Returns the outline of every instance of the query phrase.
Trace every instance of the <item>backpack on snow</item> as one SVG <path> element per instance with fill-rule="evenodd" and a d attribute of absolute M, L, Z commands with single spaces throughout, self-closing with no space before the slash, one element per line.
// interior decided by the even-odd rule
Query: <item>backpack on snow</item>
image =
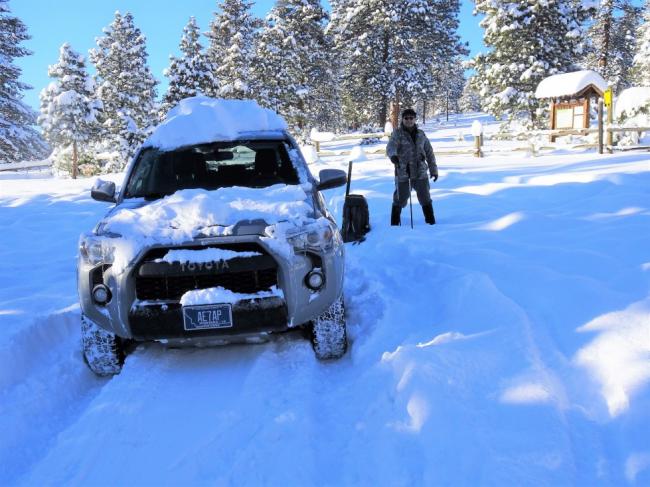
<path fill-rule="evenodd" d="M 370 230 L 370 221 L 368 205 L 364 196 L 356 194 L 349 194 L 350 188 L 352 168 L 352 161 L 349 161 L 348 174 L 346 189 L 346 195 L 343 210 L 343 219 L 341 231 L 343 242 L 350 242 L 352 241 L 361 242 L 365 240 L 365 236 Z"/>

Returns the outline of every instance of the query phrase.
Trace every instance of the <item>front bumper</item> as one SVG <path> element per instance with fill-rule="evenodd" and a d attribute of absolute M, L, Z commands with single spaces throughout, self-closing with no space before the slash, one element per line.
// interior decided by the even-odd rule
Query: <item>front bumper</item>
<path fill-rule="evenodd" d="M 135 265 L 118 274 L 114 273 L 111 268 L 105 268 L 98 279 L 97 267 L 92 267 L 79 260 L 78 265 L 78 286 L 81 310 L 99 326 L 124 338 L 140 340 L 181 340 L 185 342 L 204 342 L 209 338 L 261 335 L 266 333 L 282 331 L 311 321 L 327 309 L 342 294 L 344 265 L 343 245 L 318 256 L 319 265 L 325 276 L 325 285 L 317 292 L 310 291 L 305 284 L 305 275 L 315 267 L 313 257 L 303 253 L 295 253 L 289 256 L 278 255 L 262 238 L 250 236 L 233 238 L 225 237 L 203 242 L 198 246 L 196 242 L 188 242 L 187 246 L 203 247 L 210 244 L 219 245 L 247 242 L 259 245 L 277 264 L 277 287 L 283 291 L 284 299 L 277 297 L 255 299 L 252 303 L 244 300 L 233 304 L 233 327 L 224 329 L 184 331 L 182 310 L 177 294 L 169 288 L 165 299 L 138 299 L 136 287 L 136 275 L 141 267 Z M 104 306 L 97 305 L 91 298 L 92 287 L 99 282 L 106 284 L 112 293 L 112 300 Z M 208 276 L 199 276 L 200 284 L 212 278 Z M 136 262 L 152 249 L 144 249 Z M 145 266 L 143 273 L 148 273 Z M 210 285 L 225 285 L 218 283 Z"/>
<path fill-rule="evenodd" d="M 129 321 L 133 339 L 141 340 L 192 339 L 196 338 L 238 335 L 252 335 L 286 330 L 287 326 L 288 312 L 286 304 L 283 299 L 273 297 L 260 299 L 240 301 L 232 305 L 233 326 L 229 328 L 218 329 L 192 330 L 184 330 L 182 306 L 177 303 L 164 304 L 144 303 L 134 304 L 129 313 Z"/>

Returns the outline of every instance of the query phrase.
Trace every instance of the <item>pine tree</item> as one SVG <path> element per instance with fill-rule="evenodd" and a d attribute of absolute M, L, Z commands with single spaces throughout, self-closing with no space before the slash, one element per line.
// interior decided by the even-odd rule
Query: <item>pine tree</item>
<path fill-rule="evenodd" d="M 597 72 L 614 87 L 614 91 L 618 92 L 631 85 L 630 72 L 633 62 L 634 50 L 634 36 L 638 23 L 639 9 L 631 4 L 630 0 L 602 0 L 596 12 L 594 22 L 588 30 L 588 43 L 582 65 Z"/>
<path fill-rule="evenodd" d="M 257 88 L 256 96 L 263 105 L 271 107 L 283 115 L 296 134 L 306 131 L 312 127 L 321 129 L 334 127 L 338 122 L 338 94 L 336 86 L 336 63 L 333 58 L 332 41 L 324 32 L 324 24 L 328 17 L 318 0 L 279 0 L 266 18 L 266 24 L 262 30 L 257 41 L 256 61 L 253 73 Z"/>
<path fill-rule="evenodd" d="M 643 21 L 639 26 L 636 33 L 636 45 L 633 68 L 634 72 L 634 78 L 637 85 L 642 86 L 650 87 L 650 0 L 646 0 L 643 12 Z"/>
<path fill-rule="evenodd" d="M 458 0 L 415 0 L 408 2 L 397 0 L 341 0 L 333 3 L 332 23 L 329 29 L 334 35 L 337 51 L 343 60 L 342 86 L 343 98 L 353 106 L 345 111 L 363 113 L 374 117 L 382 127 L 386 120 L 389 101 L 393 101 L 396 107 L 401 102 L 412 103 L 426 95 L 434 82 L 434 71 L 431 67 L 441 67 L 448 63 L 456 56 L 466 52 L 457 35 L 459 4 Z"/>
<path fill-rule="evenodd" d="M 20 19 L 11 15 L 8 5 L 8 0 L 0 0 L 0 162 L 17 162 L 42 158 L 48 153 L 48 147 L 33 126 L 36 121 L 36 113 L 27 106 L 22 100 L 24 90 L 31 89 L 28 85 L 19 81 L 21 69 L 13 63 L 14 59 L 30 55 L 30 51 L 20 46 L 20 43 L 30 38 L 25 25 Z"/>
<path fill-rule="evenodd" d="M 433 93 L 436 107 L 444 114 L 447 120 L 449 119 L 449 113 L 458 113 L 460 110 L 459 102 L 464 90 L 466 79 L 465 81 L 463 61 L 458 57 L 453 59 L 449 62 L 439 67 L 434 73 Z"/>
<path fill-rule="evenodd" d="M 163 98 L 163 102 L 161 106 L 161 113 L 162 117 L 182 99 L 202 94 L 212 97 L 218 96 L 218 83 L 215 77 L 215 65 L 209 60 L 200 43 L 200 31 L 194 17 L 190 17 L 188 24 L 184 27 L 180 45 L 181 57 L 170 56 L 170 67 L 163 73 L 169 80 L 169 87 Z"/>
<path fill-rule="evenodd" d="M 472 87 L 471 79 L 467 79 L 461 97 L 459 101 L 459 108 L 462 113 L 475 112 L 481 111 L 481 101 L 480 96 L 476 90 Z"/>
<path fill-rule="evenodd" d="M 206 35 L 210 40 L 208 51 L 209 58 L 216 68 L 215 75 L 220 87 L 220 96 L 224 98 L 235 99 L 251 98 L 252 92 L 249 74 L 254 53 L 254 34 L 256 29 L 261 26 L 260 20 L 253 17 L 250 11 L 252 3 L 245 0 L 223 0 L 219 6 L 221 13 L 214 13 L 214 18 L 210 25 L 210 30 Z"/>
<path fill-rule="evenodd" d="M 38 119 L 46 139 L 55 150 L 57 156 L 62 156 L 70 147 L 72 151 L 72 164 L 71 173 L 73 178 L 77 177 L 79 151 L 97 133 L 99 126 L 98 117 L 101 104 L 94 96 L 94 85 L 86 70 L 85 59 L 71 48 L 69 43 L 61 45 L 58 63 L 50 66 L 48 70 L 48 75 L 55 80 L 41 94 L 41 114 Z M 57 164 L 61 166 L 61 160 L 57 157 Z"/>
<path fill-rule="evenodd" d="M 90 51 L 90 57 L 96 68 L 97 95 L 103 104 L 103 145 L 105 150 L 113 151 L 108 160 L 106 171 L 122 170 L 141 143 L 152 130 L 157 120 L 156 92 L 155 87 L 157 83 L 151 73 L 147 63 L 147 55 L 144 37 L 139 29 L 135 27 L 132 15 L 128 13 L 122 15 L 116 11 L 114 20 L 104 31 L 105 36 L 96 39 L 98 47 Z"/>
<path fill-rule="evenodd" d="M 472 79 L 473 86 L 481 95 L 484 109 L 498 117 L 505 117 L 510 120 L 520 117 L 535 125 L 543 113 L 544 105 L 534 97 L 535 89 L 541 80 L 551 75 L 574 70 L 576 57 L 581 51 L 581 24 L 586 14 L 582 6 L 573 0 L 478 0 L 474 12 L 486 15 L 480 23 L 485 30 L 483 43 L 492 50 L 487 53 L 481 53 L 472 60 L 471 65 L 476 72 Z"/>

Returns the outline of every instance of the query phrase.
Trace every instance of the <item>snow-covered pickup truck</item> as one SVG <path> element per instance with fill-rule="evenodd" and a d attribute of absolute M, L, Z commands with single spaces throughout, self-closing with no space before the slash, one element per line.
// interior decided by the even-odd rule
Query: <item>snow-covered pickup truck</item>
<path fill-rule="evenodd" d="M 127 170 L 122 190 L 117 192 L 114 182 L 98 181 L 92 189 L 93 199 L 115 203 L 92 231 L 80 237 L 78 263 L 78 289 L 82 314 L 81 325 L 84 357 L 92 371 L 102 376 L 120 372 L 129 342 L 156 340 L 174 346 L 219 344 L 244 341 L 257 342 L 267 339 L 269 334 L 300 326 L 310 330 L 316 356 L 321 359 L 339 358 L 345 353 L 347 342 L 343 299 L 344 247 L 334 219 L 328 211 L 320 191 L 346 184 L 346 172 L 333 169 L 322 170 L 317 181 L 311 174 L 294 140 L 288 135 L 285 121 L 271 110 L 260 108 L 255 102 L 197 97 L 183 100 L 143 144 Z"/>

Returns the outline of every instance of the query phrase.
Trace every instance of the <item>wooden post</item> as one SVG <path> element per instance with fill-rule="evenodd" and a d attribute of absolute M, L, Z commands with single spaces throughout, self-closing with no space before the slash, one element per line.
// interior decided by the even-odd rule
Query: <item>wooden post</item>
<path fill-rule="evenodd" d="M 78 170 L 78 158 L 77 143 L 75 140 L 73 143 L 72 168 L 72 179 L 76 179 L 77 178 Z"/>
<path fill-rule="evenodd" d="M 475 136 L 475 154 L 474 152 L 475 157 L 482 157 L 481 148 L 481 140 L 482 136 Z"/>
<path fill-rule="evenodd" d="M 607 123 L 608 127 L 607 134 L 607 150 L 609 154 L 613 154 L 613 133 L 611 129 L 613 122 L 614 101 L 612 99 L 609 106 L 607 108 Z"/>
<path fill-rule="evenodd" d="M 313 142 L 315 143 L 315 148 L 316 152 L 320 152 L 320 142 L 318 141 Z"/>
<path fill-rule="evenodd" d="M 599 154 L 603 154 L 603 99 L 599 97 L 598 102 L 598 140 Z"/>
<path fill-rule="evenodd" d="M 555 127 L 556 111 L 556 105 L 555 100 L 552 100 L 550 106 L 550 128 L 551 130 L 555 130 L 556 126 Z M 552 135 L 550 135 L 549 138 L 550 143 L 552 143 L 555 141 L 555 137 Z"/>

